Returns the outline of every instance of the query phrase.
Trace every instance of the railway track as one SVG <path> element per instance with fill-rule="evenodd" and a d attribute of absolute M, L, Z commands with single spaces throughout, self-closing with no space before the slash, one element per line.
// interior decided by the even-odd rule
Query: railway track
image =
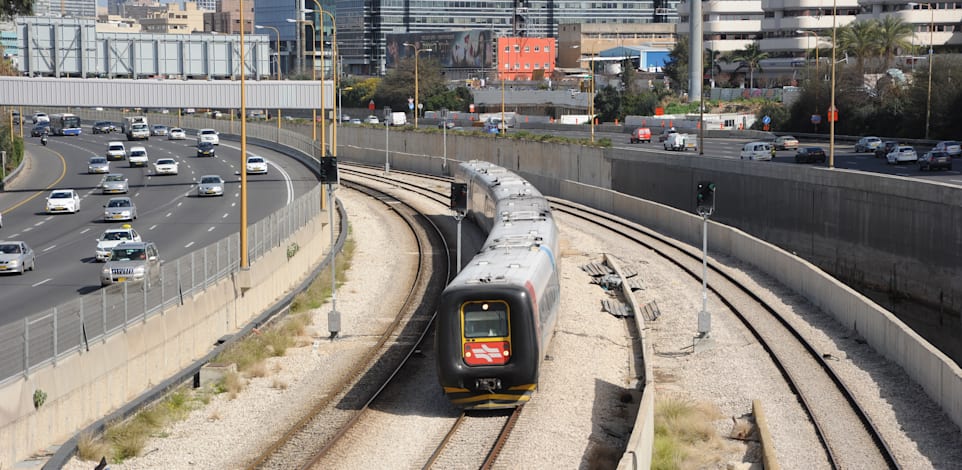
<path fill-rule="evenodd" d="M 489 412 L 472 415 L 462 412 L 423 467 L 424 469 L 441 468 L 470 468 L 489 469 L 493 467 L 523 410 L 523 405 L 512 410 L 500 412 Z"/>
<path fill-rule="evenodd" d="M 409 292 L 390 324 L 386 326 L 373 347 L 366 348 L 355 369 L 345 374 L 329 388 L 330 392 L 315 402 L 313 406 L 277 440 L 247 466 L 252 469 L 288 468 L 311 468 L 357 422 L 371 403 L 397 375 L 403 366 L 419 349 L 433 322 L 436 299 L 449 280 L 452 272 L 449 251 L 439 228 L 413 207 L 386 193 L 359 181 L 343 178 L 341 186 L 363 192 L 382 202 L 398 215 L 409 227 L 417 244 L 418 259 Z M 438 251 L 431 247 L 442 247 Z"/>
<path fill-rule="evenodd" d="M 740 320 L 767 352 L 783 377 L 796 395 L 814 427 L 822 446 L 825 460 L 834 468 L 901 468 L 879 431 L 852 393 L 834 371 L 826 359 L 777 310 L 741 283 L 724 268 L 709 261 L 708 289 Z M 598 226 L 601 230 L 609 230 L 633 242 L 650 249 L 701 282 L 701 252 L 657 234 L 640 226 L 602 212 L 562 200 L 551 199 L 552 207 L 556 213 L 570 216 Z"/>

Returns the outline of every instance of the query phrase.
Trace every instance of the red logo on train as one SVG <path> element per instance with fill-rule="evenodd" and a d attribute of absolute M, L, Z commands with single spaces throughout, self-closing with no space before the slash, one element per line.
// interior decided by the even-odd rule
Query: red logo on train
<path fill-rule="evenodd" d="M 499 341 L 495 342 L 482 342 L 468 343 L 464 345 L 464 359 L 467 364 L 471 366 L 486 365 L 502 365 L 507 363 L 510 353 L 508 342 Z"/>

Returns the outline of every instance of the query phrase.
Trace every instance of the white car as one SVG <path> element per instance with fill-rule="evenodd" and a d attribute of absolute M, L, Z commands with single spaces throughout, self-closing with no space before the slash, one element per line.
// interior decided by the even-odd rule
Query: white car
<path fill-rule="evenodd" d="M 378 124 L 379 122 L 378 116 L 370 115 L 366 118 L 365 118 L 364 122 L 370 124 Z"/>
<path fill-rule="evenodd" d="M 127 154 L 125 146 L 123 142 L 117 141 L 112 141 L 108 143 L 106 154 L 106 158 L 109 160 L 122 160 L 126 158 Z"/>
<path fill-rule="evenodd" d="M 263 157 L 257 156 L 248 156 L 246 163 L 246 172 L 249 174 L 267 174 L 268 170 L 268 166 L 266 162 Z"/>
<path fill-rule="evenodd" d="M 114 228 L 105 230 L 101 236 L 96 241 L 95 257 L 98 262 L 105 262 L 109 259 L 112 248 L 124 242 L 129 241 L 137 242 L 142 241 L 140 234 L 128 224 L 124 224 L 121 228 Z"/>
<path fill-rule="evenodd" d="M 46 113 L 38 112 L 33 115 L 32 120 L 34 124 L 42 122 L 50 122 L 49 116 Z"/>
<path fill-rule="evenodd" d="M 752 142 L 744 144 L 744 146 L 740 153 L 740 159 L 767 161 L 772 160 L 772 145 L 768 142 Z"/>
<path fill-rule="evenodd" d="M 916 150 L 910 146 L 899 145 L 886 156 L 888 164 L 893 164 L 897 165 L 906 162 L 917 162 L 918 158 Z"/>
<path fill-rule="evenodd" d="M 936 146 L 931 150 L 935 151 L 939 151 L 943 152 L 947 154 L 951 157 L 958 157 L 962 156 L 962 145 L 957 141 L 941 141 L 936 144 Z"/>
<path fill-rule="evenodd" d="M 174 159 L 168 158 L 162 158 L 155 161 L 154 166 L 154 173 L 158 175 L 178 175 L 179 165 Z"/>
<path fill-rule="evenodd" d="M 146 148 L 141 146 L 136 146 L 131 148 L 128 157 L 130 167 L 141 166 L 148 166 L 148 157 Z"/>
<path fill-rule="evenodd" d="M 215 145 L 219 145 L 219 136 L 216 130 L 212 129 L 200 129 L 197 134 L 198 142 L 209 142 Z"/>
<path fill-rule="evenodd" d="M 201 178 L 197 187 L 197 196 L 223 196 L 224 192 L 224 181 L 219 175 L 203 175 Z"/>
<path fill-rule="evenodd" d="M 53 190 L 46 200 L 46 212 L 50 214 L 67 212 L 72 213 L 77 213 L 80 209 L 80 199 L 78 194 L 72 189 L 62 189 L 58 190 Z"/>
<path fill-rule="evenodd" d="M 167 135 L 169 140 L 186 140 L 186 134 L 184 130 L 180 128 L 170 128 Z"/>

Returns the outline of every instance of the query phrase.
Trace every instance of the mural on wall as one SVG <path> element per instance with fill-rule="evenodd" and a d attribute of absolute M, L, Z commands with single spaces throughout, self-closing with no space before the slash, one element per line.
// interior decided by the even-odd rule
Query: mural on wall
<path fill-rule="evenodd" d="M 442 32 L 386 34 L 386 66 L 393 69 L 401 59 L 413 58 L 415 48 L 423 50 L 431 48 L 431 52 L 421 52 L 420 58 L 431 57 L 439 61 L 440 65 L 445 68 L 462 68 L 475 69 L 492 67 L 492 59 L 489 50 L 491 46 L 491 32 L 487 30 L 467 30 Z M 413 45 L 415 47 L 405 46 L 405 43 Z"/>

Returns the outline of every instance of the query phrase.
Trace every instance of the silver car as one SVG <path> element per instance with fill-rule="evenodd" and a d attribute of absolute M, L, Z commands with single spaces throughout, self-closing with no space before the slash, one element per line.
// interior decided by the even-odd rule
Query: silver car
<path fill-rule="evenodd" d="M 151 136 L 164 136 L 168 135 L 168 130 L 167 126 L 163 125 L 153 125 L 151 128 Z"/>
<path fill-rule="evenodd" d="M 104 157 L 96 156 L 90 158 L 88 162 L 88 174 L 98 174 L 109 173 L 110 169 L 108 160 Z"/>
<path fill-rule="evenodd" d="M 137 207 L 129 197 L 116 197 L 111 199 L 104 206 L 104 222 L 117 221 L 128 221 L 137 219 Z"/>
<path fill-rule="evenodd" d="M 19 241 L 2 241 L 0 244 L 0 273 L 16 272 L 22 275 L 26 270 L 35 270 L 35 256 L 34 252 L 25 242 Z"/>
<path fill-rule="evenodd" d="M 140 242 L 141 238 L 140 234 L 128 224 L 124 224 L 121 228 L 112 228 L 105 230 L 101 236 L 96 240 L 95 257 L 98 262 L 105 262 L 109 260 L 113 248 L 122 243 L 127 242 Z"/>
<path fill-rule="evenodd" d="M 197 187 L 197 196 L 223 196 L 225 183 L 221 177 L 217 175 L 203 175 Z"/>
<path fill-rule="evenodd" d="M 128 181 L 126 175 L 118 173 L 111 173 L 106 176 L 102 184 L 102 194 L 116 194 L 120 193 L 125 194 L 129 192 Z"/>
<path fill-rule="evenodd" d="M 152 279 L 159 279 L 160 261 L 157 247 L 151 242 L 131 242 L 127 241 L 116 246 L 111 250 L 110 257 L 101 271 L 100 278 L 102 287 L 116 283 L 131 282 L 144 282 L 144 287 L 149 289 Z"/>

